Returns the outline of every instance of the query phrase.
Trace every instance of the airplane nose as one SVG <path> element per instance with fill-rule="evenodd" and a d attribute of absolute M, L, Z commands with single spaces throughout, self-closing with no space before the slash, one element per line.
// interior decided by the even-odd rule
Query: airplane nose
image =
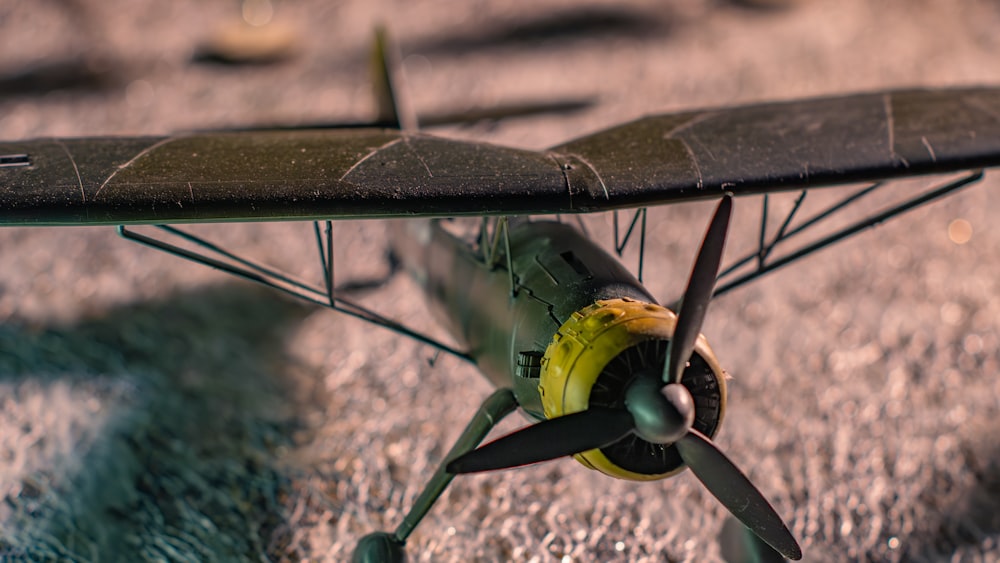
<path fill-rule="evenodd" d="M 645 374 L 639 376 L 626 390 L 626 407 L 635 420 L 635 432 L 646 441 L 656 444 L 672 444 L 685 435 L 692 426 L 695 416 L 694 400 L 689 390 L 681 384 L 669 384 L 665 386 L 656 374 Z"/>

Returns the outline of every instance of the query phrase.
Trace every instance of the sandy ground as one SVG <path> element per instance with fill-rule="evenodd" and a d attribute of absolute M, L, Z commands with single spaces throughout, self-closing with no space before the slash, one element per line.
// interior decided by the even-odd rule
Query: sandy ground
<path fill-rule="evenodd" d="M 21 229 L 0 229 L 0 551 L 11 559 L 100 561 L 343 560 L 364 533 L 393 527 L 490 386 L 471 368 L 447 357 L 429 366 L 430 350 L 387 332 L 291 302 L 208 270 L 119 240 L 109 228 Z M 239 21 L 237 2 L 40 0 L 32 3 L 0 1 L 0 138 L 157 133 L 205 127 L 365 119 L 372 115 L 365 53 L 372 24 L 385 21 L 401 43 L 413 106 L 422 114 L 504 103 L 594 96 L 599 103 L 584 112 L 441 130 L 445 134 L 537 149 L 651 112 L 898 87 L 1000 84 L 1000 7 L 989 1 L 868 0 L 788 0 L 783 8 L 759 9 L 713 0 L 603 2 L 279 2 L 272 22 L 296 31 L 294 56 L 283 63 L 248 67 L 192 63 L 194 50 L 220 26 Z M 990 561 L 1000 558 L 999 328 L 997 181 L 989 175 L 982 185 L 838 246 L 714 302 L 704 331 L 732 377 L 728 417 L 718 440 L 775 504 L 803 545 L 806 560 Z M 726 514 L 689 474 L 652 485 L 613 481 L 567 460 L 517 471 L 459 479 L 409 541 L 415 561 L 704 561 L 722 558 L 717 539 Z M 668 301 L 678 296 L 711 208 L 701 203 L 654 210 L 645 272 L 650 290 Z M 309 229 L 303 225 L 211 226 L 204 231 L 265 261 L 316 274 Z M 384 224 L 359 221 L 338 226 L 338 279 L 344 282 L 383 270 Z M 362 298 L 372 306 L 434 332 L 415 285 L 402 277 Z M 752 247 L 760 202 L 739 200 L 729 256 Z M 958 218 L 972 225 L 972 238 L 961 246 L 950 240 L 948 227 Z M 67 62 L 76 74 L 43 69 Z"/>

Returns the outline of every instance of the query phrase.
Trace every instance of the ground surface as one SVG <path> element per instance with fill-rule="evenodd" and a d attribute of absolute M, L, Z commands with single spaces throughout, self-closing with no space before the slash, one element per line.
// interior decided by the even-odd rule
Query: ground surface
<path fill-rule="evenodd" d="M 400 337 L 233 282 L 217 273 L 118 240 L 111 229 L 0 229 L 0 541 L 0 552 L 29 559 L 115 560 L 344 560 L 360 535 L 393 526 L 489 388 L 472 368 L 446 357 L 429 367 L 430 351 Z M 220 26 L 239 20 L 236 2 L 96 2 L 60 0 L 26 2 L 0 2 L 0 137 L 149 133 L 253 123 L 355 120 L 373 114 L 365 63 L 369 30 L 377 20 L 388 24 L 402 46 L 413 105 L 420 114 L 509 102 L 596 97 L 600 103 L 585 112 L 445 130 L 449 134 L 537 149 L 650 112 L 897 87 L 1000 84 L 1000 8 L 993 2 L 800 0 L 782 9 L 741 8 L 719 0 L 664 2 L 280 2 L 273 22 L 297 30 L 296 55 L 286 62 L 253 68 L 192 63 L 193 50 Z M 810 561 L 1000 559 L 1000 388 L 999 263 L 998 182 L 988 177 L 985 184 L 841 245 L 714 302 L 704 331 L 732 376 L 729 413 L 719 440 L 786 517 Z M 517 471 L 460 479 L 410 540 L 414 561 L 587 560 L 719 560 L 717 536 L 726 514 L 689 474 L 653 485 L 616 482 L 567 461 Z M 711 207 L 699 203 L 654 211 L 646 275 L 651 291 L 669 301 L 679 293 Z M 300 226 L 233 225 L 209 231 L 261 259 L 307 269 L 315 252 Z M 379 272 L 385 225 L 364 221 L 338 227 L 338 275 L 342 281 Z M 402 277 L 364 299 L 381 309 L 428 327 L 416 287 Z M 751 244 L 758 200 L 740 200 L 731 255 Z M 947 227 L 958 218 L 971 223 L 973 237 L 963 246 L 950 241 Z"/>

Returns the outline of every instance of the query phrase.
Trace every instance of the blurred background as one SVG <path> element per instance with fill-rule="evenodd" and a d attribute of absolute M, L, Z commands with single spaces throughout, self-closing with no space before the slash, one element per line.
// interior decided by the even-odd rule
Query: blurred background
<path fill-rule="evenodd" d="M 382 330 L 293 302 L 119 239 L 111 228 L 0 229 L 0 553 L 15 560 L 345 560 L 359 537 L 376 529 L 392 529 L 490 387 L 474 369 L 444 356 L 430 365 L 430 350 Z M 376 115 L 368 69 L 372 29 L 384 23 L 400 46 L 409 103 L 419 116 L 478 115 L 492 108 L 550 106 L 544 114 L 435 127 L 434 134 L 537 149 L 651 113 L 902 87 L 1000 85 L 1000 5 L 992 1 L 875 0 L 475 1 L 174 1 L 0 0 L 0 138 L 160 134 L 194 129 L 365 121 Z M 731 376 L 730 408 L 718 441 L 774 503 L 804 547 L 806 560 L 990 561 L 1000 558 L 1000 384 L 996 377 L 1000 356 L 997 182 L 990 174 L 981 185 L 871 231 L 716 301 L 704 331 Z M 522 470 L 460 478 L 409 540 L 414 561 L 711 561 L 725 558 L 718 541 L 727 514 L 688 473 L 656 484 L 617 482 L 565 460 Z M 702 202 L 652 210 L 644 278 L 665 303 L 679 296 L 712 206 Z M 224 225 L 201 230 L 243 253 L 317 277 L 309 225 Z M 385 224 L 361 221 L 336 225 L 338 281 L 345 282 L 384 273 Z M 400 275 L 383 288 L 357 296 L 373 307 L 435 332 L 416 285 Z M 754 247 L 760 200 L 738 200 L 729 255 Z M 594 217 L 595 232 L 607 232 L 607 218 Z M 927 184 L 901 183 L 903 192 Z"/>

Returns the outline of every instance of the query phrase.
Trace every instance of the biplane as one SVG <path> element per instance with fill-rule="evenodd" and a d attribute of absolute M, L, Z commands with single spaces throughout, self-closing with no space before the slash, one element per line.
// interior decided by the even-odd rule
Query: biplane
<path fill-rule="evenodd" d="M 570 456 L 587 467 L 617 478 L 645 481 L 666 479 L 688 468 L 744 526 L 783 557 L 800 559 L 799 543 L 766 498 L 713 442 L 726 411 L 726 372 L 700 330 L 711 299 L 861 231 L 976 182 L 986 168 L 1000 165 L 1000 88 L 906 90 L 655 115 L 537 151 L 441 138 L 419 131 L 416 117 L 400 112 L 384 42 L 380 41 L 379 101 L 384 114 L 377 127 L 247 130 L 191 133 L 159 137 L 46 139 L 0 142 L 0 225 L 117 225 L 122 237 L 213 267 L 392 330 L 475 365 L 499 390 L 486 398 L 394 533 L 376 532 L 360 540 L 354 557 L 360 561 L 403 561 L 406 539 L 456 475 L 509 468 Z M 337 294 L 334 284 L 332 221 L 369 218 L 393 219 L 392 254 L 419 282 L 458 344 L 445 343 Z M 642 266 L 635 275 L 571 223 L 540 218 L 614 211 L 617 253 L 632 239 L 645 246 L 646 207 L 697 200 L 719 200 L 681 299 L 664 307 L 641 283 Z M 314 285 L 248 259 L 179 228 L 176 224 L 233 221 L 312 221 L 324 280 Z M 766 234 L 766 196 L 758 251 L 735 262 L 752 265 L 748 273 L 717 285 L 721 266 L 733 202 L 744 196 L 796 191 L 801 193 L 776 234 Z M 772 250 L 897 177 L 968 172 L 778 257 Z M 804 220 L 796 214 L 809 191 L 860 182 L 873 183 Z M 519 408 L 534 424 L 480 447 L 497 421 Z M 475 230 L 460 232 L 450 218 L 479 217 Z M 623 234 L 618 231 L 618 212 L 632 213 Z M 153 225 L 159 236 L 137 231 L 134 225 Z"/>

